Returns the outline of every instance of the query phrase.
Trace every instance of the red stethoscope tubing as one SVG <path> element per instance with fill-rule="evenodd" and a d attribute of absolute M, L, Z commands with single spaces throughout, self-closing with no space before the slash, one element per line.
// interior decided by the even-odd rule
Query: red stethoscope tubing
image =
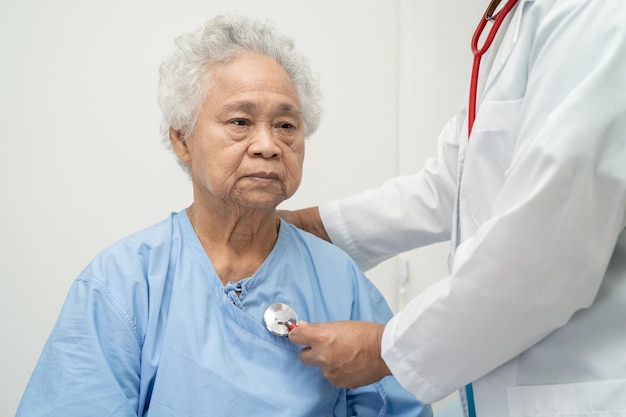
<path fill-rule="evenodd" d="M 491 45 L 501 25 L 508 14 L 519 0 L 509 0 L 505 5 L 498 13 L 494 15 L 495 10 L 499 4 L 501 0 L 492 0 L 489 5 L 484 15 L 481 19 L 473 35 L 471 43 L 471 47 L 474 58 L 473 61 L 470 85 L 468 115 L 468 140 L 471 133 L 476 115 L 476 108 L 478 84 L 478 80 L 481 58 Z M 489 21 L 493 21 L 493 24 L 482 46 L 478 45 L 481 37 L 486 26 Z"/>

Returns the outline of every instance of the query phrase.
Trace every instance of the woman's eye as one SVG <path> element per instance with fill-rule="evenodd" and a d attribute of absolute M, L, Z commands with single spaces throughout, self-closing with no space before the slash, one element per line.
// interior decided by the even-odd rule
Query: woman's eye
<path fill-rule="evenodd" d="M 293 129 L 296 127 L 293 124 L 286 122 L 278 125 L 279 128 L 284 129 Z"/>
<path fill-rule="evenodd" d="M 244 126 L 248 123 L 245 120 L 241 119 L 235 119 L 237 120 L 233 120 L 231 123 L 238 126 Z"/>

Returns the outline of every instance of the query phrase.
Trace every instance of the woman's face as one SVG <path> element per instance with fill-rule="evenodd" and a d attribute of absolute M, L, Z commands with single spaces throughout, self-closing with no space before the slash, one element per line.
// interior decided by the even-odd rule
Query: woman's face
<path fill-rule="evenodd" d="M 195 129 L 184 142 L 173 139 L 173 146 L 178 156 L 189 164 L 196 203 L 236 205 L 242 208 L 263 209 L 274 208 L 294 193 L 300 184 L 304 154 L 304 133 L 298 95 L 286 71 L 274 60 L 264 55 L 243 53 L 226 63 L 211 69 L 208 75 L 208 94 L 199 114 Z"/>

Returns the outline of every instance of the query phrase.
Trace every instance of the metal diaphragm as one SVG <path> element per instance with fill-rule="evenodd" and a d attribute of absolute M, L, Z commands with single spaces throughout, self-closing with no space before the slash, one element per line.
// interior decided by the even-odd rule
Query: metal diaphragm
<path fill-rule="evenodd" d="M 266 328 L 272 333 L 281 336 L 287 336 L 291 328 L 298 324 L 298 318 L 296 312 L 288 305 L 284 303 L 273 303 L 265 310 L 263 318 Z"/>

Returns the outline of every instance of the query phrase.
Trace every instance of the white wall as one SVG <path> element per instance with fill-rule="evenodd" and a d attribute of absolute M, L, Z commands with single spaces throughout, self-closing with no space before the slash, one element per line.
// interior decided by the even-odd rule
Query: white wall
<path fill-rule="evenodd" d="M 426 158 L 435 155 L 437 138 L 445 123 L 458 111 L 464 100 L 470 76 L 472 60 L 470 39 L 487 3 L 483 0 L 466 0 L 445 6 L 438 2 L 399 0 L 400 20 L 399 53 L 398 126 L 398 174 L 410 174 L 421 169 Z M 396 297 L 397 308 L 401 308 L 413 296 L 446 274 L 449 244 L 445 242 L 409 252 L 396 257 L 399 271 L 408 271 L 409 281 L 400 288 Z"/>
<path fill-rule="evenodd" d="M 73 279 L 95 254 L 117 239 L 165 218 L 169 212 L 181 210 L 191 202 L 191 186 L 171 155 L 160 145 L 159 129 L 160 117 L 155 98 L 158 65 L 179 33 L 196 27 L 216 13 L 235 11 L 275 21 L 282 30 L 292 35 L 322 80 L 325 114 L 321 127 L 307 145 L 304 179 L 299 192 L 283 207 L 294 208 L 316 204 L 377 185 L 400 172 L 411 171 L 434 142 L 437 130 L 458 104 L 466 77 L 455 64 L 443 71 L 438 62 L 446 53 L 423 48 L 436 42 L 469 43 L 464 25 L 457 31 L 456 22 L 468 17 L 464 11 L 452 16 L 453 23 L 444 25 L 440 16 L 450 11 L 428 10 L 431 2 L 402 0 L 321 0 L 296 2 L 283 0 L 231 0 L 218 3 L 198 0 L 110 0 L 103 2 L 76 0 L 3 0 L 0 4 L 0 113 L 3 138 L 0 156 L 0 334 L 0 416 L 12 415 Z M 393 306 L 397 306 L 396 260 L 390 260 L 369 273 Z M 407 133 L 401 124 L 411 105 L 416 111 L 424 125 L 403 145 Z M 421 62 L 428 71 L 425 82 L 410 85 L 412 65 Z M 444 103 L 432 105 L 434 97 L 448 86 L 452 89 Z M 400 81 L 417 94 L 412 98 L 398 94 Z M 413 158 L 403 154 L 423 145 Z M 407 27 L 422 30 L 417 38 Z M 420 268 L 430 268 L 426 259 Z M 437 260 L 432 271 L 440 271 Z"/>

